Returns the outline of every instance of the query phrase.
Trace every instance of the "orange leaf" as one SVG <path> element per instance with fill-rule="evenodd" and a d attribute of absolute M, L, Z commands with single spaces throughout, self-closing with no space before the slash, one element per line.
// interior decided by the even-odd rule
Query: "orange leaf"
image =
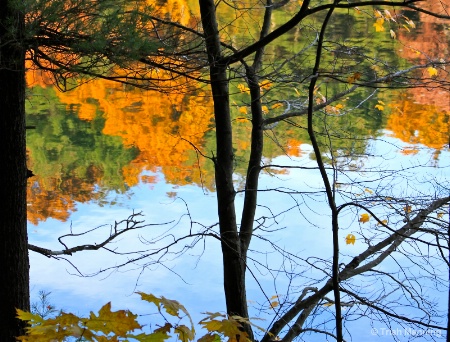
<path fill-rule="evenodd" d="M 348 83 L 353 83 L 361 78 L 361 73 L 359 72 L 355 72 L 355 73 L 347 78 Z"/>

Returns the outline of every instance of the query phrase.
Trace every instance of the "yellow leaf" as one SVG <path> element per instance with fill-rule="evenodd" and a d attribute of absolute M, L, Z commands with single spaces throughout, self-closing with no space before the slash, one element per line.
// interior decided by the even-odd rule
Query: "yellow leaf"
<path fill-rule="evenodd" d="M 300 92 L 295 88 L 294 89 L 296 93 L 298 97 L 299 95 L 300 97 Z"/>
<path fill-rule="evenodd" d="M 383 225 L 381 224 L 387 225 L 388 221 L 385 219 L 386 220 L 382 220 L 381 223 L 377 223 L 377 225 Z"/>
<path fill-rule="evenodd" d="M 323 305 L 323 306 L 328 307 L 330 307 L 334 305 L 334 304 L 329 302 L 324 304 Z M 353 243 L 354 245 L 354 242 Z"/>
<path fill-rule="evenodd" d="M 443 217 L 444 213 L 445 212 L 439 212 L 438 211 L 437 216 L 438 219 Z"/>
<path fill-rule="evenodd" d="M 361 214 L 359 221 L 359 222 L 364 223 L 368 222 L 370 218 L 369 214 L 365 213 L 363 214 Z"/>
<path fill-rule="evenodd" d="M 243 114 L 247 114 L 248 113 L 247 111 L 247 107 L 245 106 L 241 106 L 243 107 L 239 107 L 239 112 Z"/>
<path fill-rule="evenodd" d="M 89 319 L 85 320 L 85 325 L 88 329 L 101 332 L 107 335 L 111 333 L 115 334 L 117 336 L 125 337 L 128 332 L 142 327 L 136 320 L 137 316 L 128 311 L 120 310 L 115 312 L 111 311 L 111 303 L 109 302 L 102 307 L 98 312 L 98 316 L 91 312 Z"/>
<path fill-rule="evenodd" d="M 373 194 L 373 191 L 367 188 L 365 188 L 364 191 L 370 194 Z"/>
<path fill-rule="evenodd" d="M 409 32 L 410 32 L 410 29 L 408 27 L 408 25 L 407 27 L 404 23 L 402 26 Z"/>
<path fill-rule="evenodd" d="M 238 84 L 238 86 L 237 86 L 241 93 L 242 92 L 247 92 L 245 93 L 250 94 L 250 89 L 243 84 Z"/>
<path fill-rule="evenodd" d="M 396 39 L 396 34 L 391 28 L 390 32 L 391 38 Z"/>
<path fill-rule="evenodd" d="M 274 109 L 278 108 L 283 107 L 283 103 L 276 103 L 270 107 L 273 109 Z"/>
<path fill-rule="evenodd" d="M 269 111 L 268 107 L 264 105 L 263 104 L 262 109 L 263 113 L 268 113 Z"/>
<path fill-rule="evenodd" d="M 17 318 L 21 319 L 19 320 L 30 321 L 31 324 L 41 323 L 43 322 L 43 318 L 37 314 L 33 314 L 29 312 L 23 311 L 19 309 L 16 309 L 17 313 Z"/>
<path fill-rule="evenodd" d="M 380 32 L 385 31 L 385 29 L 383 25 L 384 25 L 384 19 L 382 18 L 378 18 L 374 24 L 373 25 L 375 28 L 376 32 Z"/>
<path fill-rule="evenodd" d="M 357 7 L 354 7 L 354 9 L 356 13 L 357 14 L 361 14 L 361 10 Z"/>
<path fill-rule="evenodd" d="M 354 245 L 356 241 L 356 237 L 352 234 L 348 234 L 345 239 L 346 241 L 347 246 L 349 244 L 350 244 Z"/>
<path fill-rule="evenodd" d="M 383 111 L 384 110 L 384 106 L 383 106 L 379 104 L 375 105 L 375 108 L 379 110 L 379 111 Z"/>
<path fill-rule="evenodd" d="M 378 10 L 374 10 L 374 14 L 376 18 L 381 18 L 383 17 L 382 13 Z"/>
<path fill-rule="evenodd" d="M 259 82 L 259 86 L 263 89 L 267 90 L 271 88 L 272 87 L 272 83 L 268 80 L 265 80 L 260 83 Z"/>
<path fill-rule="evenodd" d="M 412 209 L 410 205 L 406 205 L 404 208 L 405 213 L 411 213 Z"/>
<path fill-rule="evenodd" d="M 219 331 L 222 327 L 222 322 L 220 321 L 214 320 L 210 320 L 212 321 L 202 322 L 201 323 L 207 330 L 211 332 L 215 331 Z"/>
<path fill-rule="evenodd" d="M 275 307 L 279 306 L 279 302 L 278 301 L 274 301 L 270 303 L 271 308 L 275 308 Z"/>
<path fill-rule="evenodd" d="M 429 72 L 430 77 L 437 76 L 438 74 L 438 73 L 437 69 L 432 66 L 431 66 L 427 68 L 428 74 Z"/>

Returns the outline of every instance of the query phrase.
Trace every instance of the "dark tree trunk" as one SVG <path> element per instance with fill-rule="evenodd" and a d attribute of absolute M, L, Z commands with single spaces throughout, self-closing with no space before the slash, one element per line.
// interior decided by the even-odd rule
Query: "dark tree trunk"
<path fill-rule="evenodd" d="M 220 40 L 215 10 L 214 0 L 199 0 L 203 28 L 205 35 L 207 52 L 209 61 L 211 86 L 213 96 L 216 133 L 216 141 L 217 155 L 214 160 L 215 164 L 215 174 L 222 253 L 223 257 L 224 279 L 224 289 L 228 314 L 248 318 L 248 310 L 246 297 L 245 276 L 246 267 L 244 259 L 241 254 L 240 243 L 236 219 L 235 206 L 235 191 L 232 178 L 233 174 L 234 156 L 232 142 L 232 131 L 230 114 L 228 81 L 226 65 L 220 63 L 221 56 Z M 250 326 L 243 327 L 252 341 L 253 335 Z"/>
<path fill-rule="evenodd" d="M 1 208 L 0 213 L 0 334 L 0 341 L 15 341 L 15 337 L 23 333 L 23 324 L 15 318 L 17 308 L 24 310 L 29 310 L 29 266 L 27 244 L 26 209 L 26 184 L 27 174 L 26 161 L 25 116 L 24 102 L 25 94 L 25 78 L 24 53 L 20 43 L 24 27 L 23 14 L 12 6 L 13 0 L 0 0 L 0 114 L 0 158 L 3 170 L 2 183 L 0 187 Z"/>

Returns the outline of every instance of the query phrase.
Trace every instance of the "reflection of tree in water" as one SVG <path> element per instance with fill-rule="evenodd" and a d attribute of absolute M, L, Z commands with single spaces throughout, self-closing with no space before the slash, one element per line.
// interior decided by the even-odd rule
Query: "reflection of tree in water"
<path fill-rule="evenodd" d="M 166 182 L 176 185 L 197 184 L 214 191 L 214 172 L 212 163 L 194 151 L 194 146 L 202 153 L 211 156 L 215 148 L 211 132 L 212 99 L 200 90 L 193 97 L 178 93 L 163 94 L 132 89 L 125 90 L 122 85 L 101 80 L 95 80 L 66 93 L 52 94 L 52 104 L 33 105 L 30 114 L 53 107 L 49 121 L 38 125 L 37 130 L 29 133 L 29 146 L 34 165 L 32 169 L 38 175 L 29 181 L 34 183 L 34 187 L 29 188 L 30 208 L 30 221 L 35 222 L 46 217 L 54 217 L 64 221 L 75 208 L 74 201 L 83 202 L 91 200 L 103 201 L 105 191 L 112 190 L 120 192 L 141 182 L 151 185 L 159 181 L 157 176 L 147 174 L 142 171 L 162 172 Z M 351 163 L 365 153 L 368 138 L 376 135 L 382 124 L 381 115 L 374 115 L 373 104 L 368 102 L 366 106 L 341 116 L 326 111 L 315 116 L 315 126 L 320 130 L 322 120 L 327 120 L 327 130 L 317 132 L 318 142 L 325 155 L 330 155 L 325 146 L 333 146 L 335 156 L 341 157 L 342 163 Z M 446 133 L 444 119 L 433 119 L 439 113 L 424 106 L 413 109 L 417 118 L 411 120 L 401 116 L 399 109 L 391 117 L 388 128 L 397 133 L 399 128 L 403 128 L 401 139 L 413 143 L 421 143 L 434 148 L 440 144 Z M 267 162 L 280 155 L 300 156 L 301 151 L 299 147 L 302 142 L 308 143 L 306 130 L 290 129 L 293 122 L 296 126 L 305 127 L 304 118 L 298 118 L 289 123 L 280 123 L 286 128 L 267 132 L 264 153 Z M 236 106 L 235 119 L 236 133 L 234 137 L 236 165 L 235 174 L 245 175 L 249 152 L 248 136 L 251 124 L 248 119 L 240 120 L 243 115 Z M 183 1 L 168 1 L 158 9 L 177 22 L 183 19 L 185 25 L 192 17 L 184 15 L 189 12 Z M 344 27 L 346 36 L 357 30 L 349 29 L 360 23 L 351 16 L 341 14 L 335 18 L 338 27 Z M 286 89 L 276 84 L 263 98 L 269 109 L 273 99 L 286 98 Z M 48 86 L 50 80 L 44 74 L 29 72 L 26 77 L 30 85 Z M 366 94 L 354 94 L 344 106 L 349 108 L 357 104 L 364 98 Z M 56 103 L 63 103 L 69 113 L 64 113 L 57 119 Z M 407 124 L 424 129 L 417 137 L 407 129 Z M 246 94 L 235 95 L 237 104 L 249 103 Z M 419 123 L 427 120 L 423 116 L 430 116 L 432 130 Z M 288 40 L 276 46 L 288 49 L 292 43 Z M 405 104 L 391 104 L 409 112 L 412 101 L 406 109 Z M 435 130 L 440 133 L 439 138 L 432 138 L 431 133 Z M 96 152 L 85 151 L 85 146 L 94 147 Z M 336 61 L 336 55 L 330 54 L 330 63 Z M 351 46 L 354 42 L 349 37 L 345 44 Z M 327 85 L 327 92 L 339 92 Z M 75 151 L 67 149 L 67 145 L 76 146 Z M 287 90 L 293 94 L 292 87 L 288 85 Z M 36 152 L 45 146 L 44 153 Z M 376 44 L 364 48 L 374 49 Z M 336 51 L 338 45 L 329 47 Z M 419 119 L 418 112 L 424 114 Z"/>
<path fill-rule="evenodd" d="M 393 136 L 401 140 L 410 144 L 421 144 L 435 150 L 434 158 L 437 159 L 441 150 L 448 147 L 449 127 L 449 118 L 450 112 L 442 108 L 442 106 L 435 104 L 424 104 L 417 101 L 417 91 L 413 93 L 409 92 L 402 94 L 399 100 L 391 102 L 392 113 L 389 117 L 386 128 L 391 131 Z M 418 152 L 417 148 L 404 149 L 403 153 L 408 154 L 413 154 Z"/>
<path fill-rule="evenodd" d="M 28 220 L 35 224 L 50 217 L 63 221 L 67 220 L 70 212 L 76 210 L 76 202 L 84 203 L 93 200 L 102 204 L 109 190 L 120 192 L 126 191 L 122 174 L 117 170 L 128 163 L 136 156 L 136 149 L 124 149 L 119 138 L 102 135 L 101 131 L 104 126 L 104 119 L 97 115 L 92 121 L 81 120 L 77 117 L 80 106 L 68 105 L 66 111 L 61 105 L 53 88 L 34 87 L 28 102 L 28 124 L 36 127 L 27 131 L 28 166 L 36 175 L 28 180 Z"/>

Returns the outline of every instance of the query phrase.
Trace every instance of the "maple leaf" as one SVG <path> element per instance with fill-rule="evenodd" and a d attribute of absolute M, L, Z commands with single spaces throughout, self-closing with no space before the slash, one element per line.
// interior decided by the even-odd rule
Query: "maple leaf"
<path fill-rule="evenodd" d="M 362 223 L 364 223 L 368 222 L 370 218 L 369 214 L 365 213 L 363 215 L 362 213 L 358 221 Z"/>
<path fill-rule="evenodd" d="M 89 319 L 83 320 L 86 327 L 90 330 L 98 331 L 103 333 L 107 335 L 111 333 L 115 334 L 116 336 L 125 337 L 128 332 L 142 327 L 136 320 L 137 315 L 133 314 L 129 311 L 124 310 L 114 311 L 116 312 L 111 311 L 111 303 L 109 302 L 102 307 L 98 312 L 98 316 L 91 312 Z"/>
<path fill-rule="evenodd" d="M 183 342 L 188 342 L 194 340 L 195 330 L 191 329 L 184 325 L 180 325 L 175 328 L 175 332 L 178 336 L 178 339 Z"/>
<path fill-rule="evenodd" d="M 200 322 L 207 330 L 211 332 L 218 331 L 222 328 L 222 322 L 217 320 L 209 320 L 211 321 L 201 322 Z"/>
<path fill-rule="evenodd" d="M 351 234 L 348 234 L 345 239 L 347 245 L 351 244 L 354 245 L 356 241 L 356 239 L 355 235 Z"/>
<path fill-rule="evenodd" d="M 37 314 L 33 314 L 29 312 L 23 311 L 19 309 L 16 309 L 17 314 L 17 318 L 22 319 L 20 320 L 28 321 L 32 324 L 41 323 L 43 323 L 44 319 L 40 316 Z"/>
<path fill-rule="evenodd" d="M 437 69 L 432 66 L 431 66 L 427 68 L 427 70 L 429 74 L 430 77 L 437 76 L 438 74 L 438 73 Z"/>

